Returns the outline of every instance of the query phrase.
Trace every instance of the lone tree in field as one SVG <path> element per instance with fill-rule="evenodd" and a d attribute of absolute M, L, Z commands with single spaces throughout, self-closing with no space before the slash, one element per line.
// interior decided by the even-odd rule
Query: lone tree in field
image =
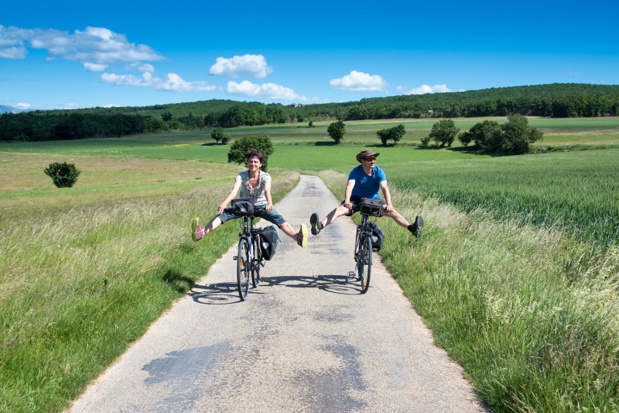
<path fill-rule="evenodd" d="M 392 139 L 394 147 L 398 141 L 400 141 L 406 132 L 403 124 L 399 124 L 399 125 L 392 128 L 380 130 L 377 131 L 377 136 L 381 141 L 383 145 L 387 146 L 388 141 Z"/>
<path fill-rule="evenodd" d="M 528 126 L 528 121 L 526 117 L 520 114 L 517 114 L 512 116 L 508 116 L 508 122 L 501 126 L 503 138 L 501 150 L 505 153 L 510 154 L 521 154 L 529 152 L 531 144 L 543 138 L 543 132 L 536 128 Z"/>
<path fill-rule="evenodd" d="M 330 137 L 334 140 L 336 144 L 339 144 L 343 137 L 346 131 L 345 130 L 345 123 L 340 120 L 337 121 L 332 123 L 328 127 L 327 131 Z"/>
<path fill-rule="evenodd" d="M 228 143 L 230 138 L 228 134 L 226 134 L 224 128 L 220 127 L 215 127 L 211 133 L 211 138 L 214 139 L 219 145 L 220 141 L 224 146 Z"/>
<path fill-rule="evenodd" d="M 75 183 L 81 171 L 76 168 L 74 164 L 69 164 L 65 162 L 63 163 L 53 163 L 48 166 L 44 171 L 45 174 L 49 176 L 52 180 L 55 186 L 59 188 L 68 188 L 72 187 Z"/>
<path fill-rule="evenodd" d="M 437 145 L 443 147 L 446 145 L 450 147 L 459 131 L 459 128 L 456 127 L 454 122 L 450 119 L 445 119 L 447 120 L 442 120 L 434 124 L 430 133 L 429 136 L 431 138 L 435 141 Z"/>
<path fill-rule="evenodd" d="M 275 151 L 269 137 L 266 135 L 261 135 L 257 136 L 246 136 L 234 141 L 230 148 L 228 155 L 228 163 L 246 164 L 249 153 L 254 150 L 260 151 L 265 156 L 265 161 L 262 166 L 262 170 L 267 171 L 267 165 L 268 157 Z"/>

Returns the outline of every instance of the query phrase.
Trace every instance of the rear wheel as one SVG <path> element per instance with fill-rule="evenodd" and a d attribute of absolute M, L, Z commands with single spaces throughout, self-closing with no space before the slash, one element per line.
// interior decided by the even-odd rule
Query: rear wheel
<path fill-rule="evenodd" d="M 249 245 L 248 241 L 243 237 L 239 242 L 238 246 L 237 265 L 237 281 L 239 296 L 241 300 L 245 300 L 247 296 L 249 288 L 250 265 L 249 256 Z"/>
<path fill-rule="evenodd" d="M 253 262 L 251 266 L 251 273 L 252 283 L 254 288 L 258 287 L 260 283 L 261 257 L 260 250 L 260 244 L 259 246 L 260 238 L 256 237 L 252 245 L 253 251 Z"/>
<path fill-rule="evenodd" d="M 367 292 L 370 283 L 372 262 L 372 252 L 371 237 L 367 236 L 361 236 L 359 243 L 359 247 L 356 266 L 358 279 L 361 284 L 361 293 L 363 294 Z"/>

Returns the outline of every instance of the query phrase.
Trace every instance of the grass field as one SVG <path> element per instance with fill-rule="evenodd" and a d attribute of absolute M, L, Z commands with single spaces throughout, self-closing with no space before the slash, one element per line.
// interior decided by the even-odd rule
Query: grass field
<path fill-rule="evenodd" d="M 344 144 L 334 146 L 326 136 L 327 121 L 309 129 L 296 124 L 233 129 L 230 135 L 269 134 L 276 147 L 269 163 L 278 199 L 294 186 L 298 172 L 320 175 L 339 198 L 356 153 L 367 146 L 381 153 L 378 164 L 386 170 L 397 209 L 410 220 L 420 212 L 426 220 L 423 237 L 416 241 L 390 221 L 379 220 L 387 236 L 381 255 L 386 265 L 434 333 L 436 341 L 464 366 L 466 375 L 492 411 L 618 411 L 619 389 L 619 296 L 619 196 L 617 191 L 619 118 L 597 119 L 530 119 L 530 124 L 545 131 L 543 144 L 588 147 L 604 144 L 611 149 L 492 158 L 457 150 L 418 149 L 416 140 L 429 132 L 434 120 L 349 122 Z M 208 269 L 211 264 L 235 241 L 238 228 L 225 226 L 199 244 L 190 242 L 187 226 L 193 216 L 210 216 L 243 166 L 226 164 L 228 146 L 210 144 L 209 131 L 108 139 L 0 145 L 0 412 L 60 411 Z M 73 162 L 82 172 L 74 188 L 57 190 L 42 171 L 50 162 Z M 381 147 L 374 131 L 403 122 L 409 132 L 401 146 Z M 481 120 L 456 120 L 462 130 Z"/>

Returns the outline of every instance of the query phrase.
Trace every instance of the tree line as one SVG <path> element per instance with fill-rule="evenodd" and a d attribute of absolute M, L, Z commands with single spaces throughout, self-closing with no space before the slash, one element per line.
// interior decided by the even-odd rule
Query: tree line
<path fill-rule="evenodd" d="M 336 120 L 343 121 L 372 119 L 481 117 L 523 115 L 561 118 L 568 117 L 619 116 L 619 85 L 565 84 L 543 85 L 496 88 L 472 91 L 419 95 L 408 95 L 379 98 L 370 98 L 352 102 L 300 105 L 264 104 L 257 102 L 238 102 L 227 100 L 217 100 L 142 107 L 93 108 L 77 110 L 36 111 L 23 113 L 0 115 L 0 141 L 36 141 L 120 136 L 143 133 L 154 133 L 175 130 L 187 130 L 206 127 L 219 127 L 224 128 L 293 122 L 312 122 L 318 120 Z"/>

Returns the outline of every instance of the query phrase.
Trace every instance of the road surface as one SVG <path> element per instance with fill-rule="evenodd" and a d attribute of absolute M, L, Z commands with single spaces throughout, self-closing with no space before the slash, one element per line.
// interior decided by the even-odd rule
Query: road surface
<path fill-rule="evenodd" d="M 71 407 L 71 412 L 372 412 L 479 412 L 484 411 L 458 365 L 450 360 L 445 352 L 434 345 L 431 334 L 379 260 L 375 260 L 370 288 L 366 294 L 360 295 L 358 283 L 347 277 L 353 267 L 354 223 L 344 216 L 316 237 L 310 235 L 308 248 L 302 249 L 280 231 L 280 242 L 276 254 L 263 270 L 263 283 L 256 289 L 251 289 L 246 302 L 240 302 L 236 288 L 235 247 L 217 261 L 186 297 L 178 302 L 151 327 L 120 359 L 95 381 Z M 339 203 L 318 177 L 302 176 L 299 185 L 275 207 L 294 226 L 304 223 L 309 227 L 309 215 L 315 211 L 323 216 Z"/>

